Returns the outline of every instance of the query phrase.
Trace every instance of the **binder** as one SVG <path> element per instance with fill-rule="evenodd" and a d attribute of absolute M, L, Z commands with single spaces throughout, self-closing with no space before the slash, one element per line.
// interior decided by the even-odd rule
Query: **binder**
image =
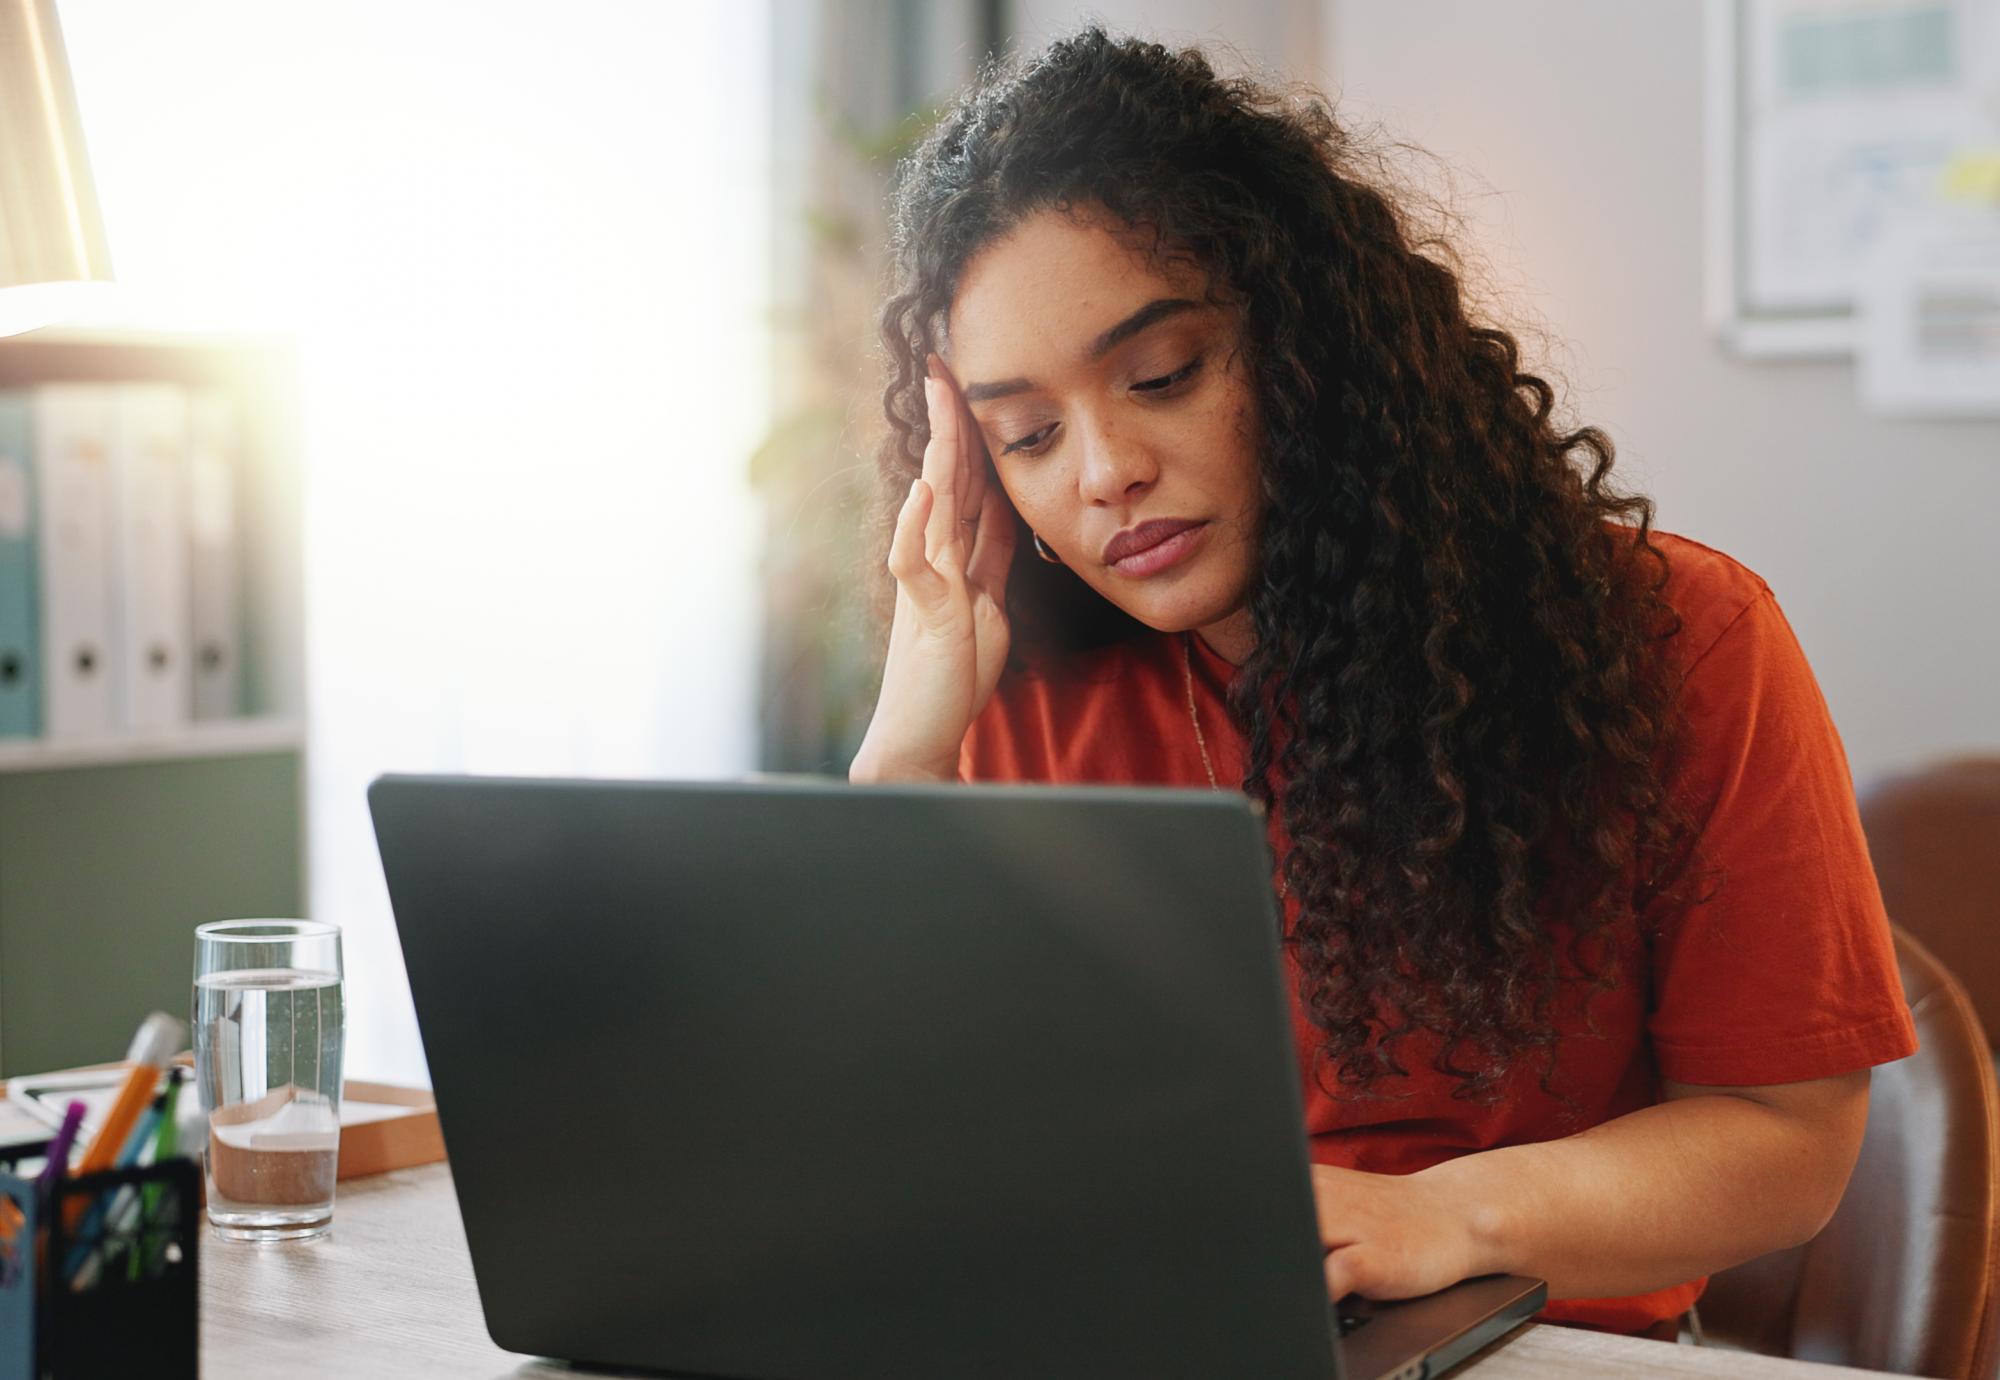
<path fill-rule="evenodd" d="M 23 393 L 0 394 L 0 738 L 33 737 L 40 732 L 40 679 L 38 587 L 29 399 Z"/>
<path fill-rule="evenodd" d="M 111 437 L 113 392 L 107 384 L 53 384 L 36 390 L 31 417 L 39 526 L 40 603 L 44 674 L 42 708 L 46 737 L 61 739 L 106 735 L 113 724 L 109 500 L 107 466 Z"/>
<path fill-rule="evenodd" d="M 200 720 L 234 717 L 241 711 L 241 669 L 237 572 L 239 565 L 235 495 L 238 463 L 238 430 L 232 396 L 223 389 L 202 389 L 190 394 L 190 435 L 187 496 L 193 718 Z"/>
<path fill-rule="evenodd" d="M 173 383 L 127 383 L 115 388 L 110 476 L 113 653 L 114 727 L 142 733 L 184 726 L 189 717 L 192 680 L 189 665 L 187 534 L 184 510 L 190 413 L 186 391 Z"/>

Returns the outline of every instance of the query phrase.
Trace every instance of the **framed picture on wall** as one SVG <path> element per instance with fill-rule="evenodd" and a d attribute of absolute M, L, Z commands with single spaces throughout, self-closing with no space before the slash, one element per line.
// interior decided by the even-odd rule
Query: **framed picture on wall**
<path fill-rule="evenodd" d="M 1839 356 L 1854 351 L 1857 299 L 1875 245 L 1889 226 L 1934 204 L 1947 167 L 1959 153 L 2000 141 L 2000 0 L 1706 0 L 1706 308 L 1710 327 L 1740 353 L 1757 356 Z"/>

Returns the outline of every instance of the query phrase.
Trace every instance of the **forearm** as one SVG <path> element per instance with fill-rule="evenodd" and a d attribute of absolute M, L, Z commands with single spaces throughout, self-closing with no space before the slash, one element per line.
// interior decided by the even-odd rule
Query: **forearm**
<path fill-rule="evenodd" d="M 1866 1075 L 1860 1073 L 1858 1113 L 1850 1099 L 1837 1113 L 1852 1134 L 1828 1136 L 1825 1126 L 1746 1097 L 1721 1093 L 1687 1096 L 1643 1109 L 1563 1140 L 1493 1150 L 1448 1161 L 1420 1174 L 1458 1203 L 1472 1232 L 1475 1273 L 1508 1272 L 1546 1279 L 1553 1298 L 1585 1298 L 1636 1294 L 1667 1287 L 1808 1239 L 1820 1229 L 1837 1205 L 1852 1165 L 1866 1103 Z"/>

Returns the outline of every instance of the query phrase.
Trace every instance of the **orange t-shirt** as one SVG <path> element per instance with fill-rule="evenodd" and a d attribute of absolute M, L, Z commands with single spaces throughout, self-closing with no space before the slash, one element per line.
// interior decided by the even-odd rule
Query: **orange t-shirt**
<path fill-rule="evenodd" d="M 1766 584 L 1736 561 L 1689 540 L 1656 533 L 1671 568 L 1664 594 L 1683 624 L 1671 643 L 1682 681 L 1683 741 L 1669 788 L 1691 813 L 1709 896 L 1632 928 L 1618 944 L 1620 984 L 1590 997 L 1586 1023 L 1581 986 L 1553 1004 L 1561 1040 L 1552 1087 L 1574 1107 L 1542 1090 L 1539 1069 L 1518 1068 L 1492 1104 L 1453 1099 L 1454 1080 L 1428 1067 L 1435 1044 L 1413 1034 L 1397 1052 L 1409 1075 L 1379 1080 L 1376 1099 L 1336 1100 L 1315 1078 L 1319 1037 L 1297 1002 L 1297 968 L 1289 968 L 1310 1150 L 1314 1161 L 1378 1173 L 1410 1173 L 1461 1154 L 1564 1136 L 1657 1102 L 1660 1081 L 1743 1086 L 1820 1079 L 1908 1056 L 1917 1047 L 1841 744 L 1806 660 Z M 1155 634 L 1009 675 L 966 737 L 960 762 L 967 781 L 1208 785 L 1192 723 L 1181 638 Z M 1244 778 L 1246 751 L 1225 710 L 1224 695 L 1235 668 L 1192 637 L 1192 692 L 1216 780 L 1232 787 Z M 1705 1279 L 1630 1298 L 1552 1301 L 1543 1318 L 1636 1332 L 1688 1309 Z"/>

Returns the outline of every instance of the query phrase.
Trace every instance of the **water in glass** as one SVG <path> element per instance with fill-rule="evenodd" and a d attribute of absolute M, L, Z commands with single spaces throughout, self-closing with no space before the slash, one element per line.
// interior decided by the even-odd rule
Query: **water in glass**
<path fill-rule="evenodd" d="M 342 986 L 338 972 L 289 967 L 235 969 L 197 975 L 195 986 L 196 1058 L 211 1127 L 206 1152 L 209 1217 L 223 1235 L 277 1239 L 322 1231 L 331 1216 L 338 1148 L 338 1120 L 343 1037 Z"/>

